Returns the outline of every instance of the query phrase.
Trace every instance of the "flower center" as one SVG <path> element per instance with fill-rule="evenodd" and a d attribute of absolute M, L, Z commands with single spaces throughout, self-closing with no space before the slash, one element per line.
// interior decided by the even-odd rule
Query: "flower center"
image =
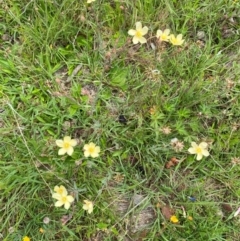
<path fill-rule="evenodd" d="M 62 197 L 62 201 L 63 203 L 67 202 L 67 197 L 63 196 L 65 197 Z"/>
<path fill-rule="evenodd" d="M 63 193 L 63 189 L 61 187 L 58 191 L 59 194 L 61 195 Z"/>
<path fill-rule="evenodd" d="M 163 34 L 161 37 L 162 40 L 167 40 L 167 35 Z"/>
<path fill-rule="evenodd" d="M 93 147 L 89 147 L 89 151 L 90 153 L 94 153 L 95 148 Z"/>
<path fill-rule="evenodd" d="M 64 146 L 65 149 L 68 149 L 70 146 L 71 145 L 67 142 L 65 142 L 63 146 Z"/>
<path fill-rule="evenodd" d="M 196 147 L 196 152 L 197 154 L 201 154 L 202 152 L 202 148 L 198 147 Z"/>
<path fill-rule="evenodd" d="M 134 34 L 138 37 L 142 37 L 142 35 L 141 31 L 136 31 L 136 34 Z"/>

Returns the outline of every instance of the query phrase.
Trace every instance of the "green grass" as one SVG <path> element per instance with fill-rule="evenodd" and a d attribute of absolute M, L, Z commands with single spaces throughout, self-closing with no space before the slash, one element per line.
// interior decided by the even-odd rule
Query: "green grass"
<path fill-rule="evenodd" d="M 20 241 L 25 235 L 34 240 L 156 240 L 239 241 L 239 216 L 233 217 L 240 204 L 240 156 L 239 133 L 240 105 L 239 60 L 240 56 L 239 37 L 240 22 L 239 13 L 240 2 L 227 0 L 211 1 L 166 1 L 162 0 L 110 1 L 97 0 L 89 5 L 84 1 L 57 0 L 31 1 L 5 0 L 0 11 L 0 121 L 1 135 L 0 158 L 0 231 L 2 240 Z M 51 192 L 56 185 L 64 185 L 75 199 L 69 210 L 55 207 Z M 170 28 L 173 34 L 183 34 L 184 46 L 159 45 L 155 37 L 157 29 Z M 69 135 L 79 141 L 72 156 L 59 156 L 55 141 Z M 134 29 L 137 21 L 148 27 L 147 44 L 134 46 L 127 30 Z M 199 161 L 187 151 L 192 141 L 209 143 L 210 156 Z M 84 158 L 83 146 L 91 141 L 101 147 L 100 158 Z M 93 214 L 89 214 L 81 208 L 85 199 L 94 201 Z M 178 153 L 171 145 L 172 138 L 177 138 L 185 145 Z M 166 165 L 173 156 L 181 161 L 168 169 Z M 170 223 L 170 215 L 176 215 L 179 220 L 177 224 Z M 126 117 L 127 123 L 119 122 L 119 115 Z M 162 130 L 168 126 L 172 133 L 166 134 Z M 43 221 L 47 216 L 51 219 L 47 225 Z M 61 218 L 70 218 L 64 226 Z M 150 108 L 155 108 L 155 114 L 150 114 Z M 200 31 L 204 32 L 203 38 L 199 40 Z M 40 227 L 44 229 L 44 233 L 39 232 Z M 239 162 L 234 165 L 233 158 Z M 188 197 L 195 197 L 195 202 Z"/>

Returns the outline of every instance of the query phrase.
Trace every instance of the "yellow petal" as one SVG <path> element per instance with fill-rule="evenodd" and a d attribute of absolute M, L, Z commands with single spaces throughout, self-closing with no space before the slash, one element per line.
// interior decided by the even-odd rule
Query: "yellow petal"
<path fill-rule="evenodd" d="M 90 148 L 95 148 L 95 144 L 92 142 L 90 142 L 89 145 Z"/>
<path fill-rule="evenodd" d="M 191 154 L 196 154 L 195 148 L 192 147 L 188 149 L 188 152 Z"/>
<path fill-rule="evenodd" d="M 202 153 L 197 155 L 197 160 L 201 160 L 203 156 Z"/>
<path fill-rule="evenodd" d="M 170 29 L 165 29 L 164 32 L 165 35 L 169 35 L 170 33 Z"/>
<path fill-rule="evenodd" d="M 194 142 L 191 142 L 192 147 L 195 148 L 199 146 Z"/>
<path fill-rule="evenodd" d="M 60 150 L 59 148 L 58 155 L 63 155 L 68 151 L 66 149 L 62 148 Z"/>
<path fill-rule="evenodd" d="M 72 155 L 74 150 L 73 147 L 70 146 L 67 150 L 67 153 L 70 157 Z"/>
<path fill-rule="evenodd" d="M 73 139 L 71 139 L 70 144 L 72 146 L 76 146 L 77 144 L 77 140 Z"/>
<path fill-rule="evenodd" d="M 136 22 L 136 30 L 141 30 L 142 29 L 142 25 L 141 22 Z"/>
<path fill-rule="evenodd" d="M 206 149 L 208 146 L 209 145 L 205 142 L 201 142 L 199 145 L 201 148 Z"/>
<path fill-rule="evenodd" d="M 84 155 L 85 157 L 89 157 L 90 155 L 89 151 L 85 150 L 87 151 L 84 151 Z"/>
<path fill-rule="evenodd" d="M 156 35 L 158 39 L 162 34 L 163 32 L 161 30 L 157 30 L 157 34 Z"/>
<path fill-rule="evenodd" d="M 99 153 L 100 151 L 100 147 L 98 146 L 95 147 L 95 152 Z"/>
<path fill-rule="evenodd" d="M 83 148 L 83 150 L 88 150 L 89 146 L 88 144 L 85 144 Z"/>
<path fill-rule="evenodd" d="M 64 145 L 63 140 L 56 140 L 56 145 L 59 147 L 63 147 L 63 143 Z"/>
<path fill-rule="evenodd" d="M 139 37 L 135 36 L 133 38 L 133 43 L 136 44 L 139 42 Z"/>
<path fill-rule="evenodd" d="M 68 195 L 67 198 L 68 202 L 72 203 L 74 200 L 74 198 L 70 195 Z"/>
<path fill-rule="evenodd" d="M 148 30 L 148 27 L 144 26 L 146 27 L 143 27 L 141 31 L 142 32 L 142 36 L 143 35 L 147 34 Z"/>
<path fill-rule="evenodd" d="M 92 207 L 88 209 L 88 212 L 89 214 L 93 212 L 93 207 Z"/>
<path fill-rule="evenodd" d="M 177 40 L 182 40 L 182 34 L 178 34 L 180 35 L 177 35 Z"/>
<path fill-rule="evenodd" d="M 52 198 L 59 200 L 61 199 L 61 195 L 57 193 L 53 193 L 52 196 Z"/>
<path fill-rule="evenodd" d="M 136 34 L 136 30 L 130 29 L 128 32 L 129 35 L 134 36 Z"/>
<path fill-rule="evenodd" d="M 146 38 L 142 37 L 141 37 L 138 39 L 141 44 L 143 44 L 147 42 Z"/>
<path fill-rule="evenodd" d="M 70 207 L 70 203 L 68 202 L 67 201 L 64 205 L 65 210 L 66 209 L 69 209 Z"/>
<path fill-rule="evenodd" d="M 71 141 L 71 137 L 69 136 L 65 136 L 63 140 L 65 142 L 70 142 Z"/>
<path fill-rule="evenodd" d="M 61 207 L 64 203 L 62 201 L 58 200 L 55 204 L 55 207 Z"/>
<path fill-rule="evenodd" d="M 62 185 L 61 184 L 59 188 L 65 193 L 66 192 L 67 192 L 66 188 Z"/>
<path fill-rule="evenodd" d="M 95 158 L 99 156 L 100 155 L 96 152 L 95 152 L 91 154 L 91 157 Z"/>
<path fill-rule="evenodd" d="M 56 192 L 58 191 L 60 187 L 59 186 L 55 186 L 54 189 L 55 193 Z"/>
<path fill-rule="evenodd" d="M 202 150 L 202 154 L 207 157 L 208 155 L 209 157 L 209 152 L 206 150 Z"/>

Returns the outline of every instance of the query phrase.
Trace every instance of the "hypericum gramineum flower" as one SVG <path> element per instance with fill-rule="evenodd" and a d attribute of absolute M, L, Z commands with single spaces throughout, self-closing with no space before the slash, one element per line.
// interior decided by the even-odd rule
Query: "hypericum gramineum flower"
<path fill-rule="evenodd" d="M 57 193 L 55 193 L 51 196 L 55 199 L 57 199 L 57 202 L 55 203 L 55 207 L 60 207 L 64 205 L 65 210 L 66 209 L 69 209 L 71 204 L 74 200 L 74 199 L 71 195 L 63 194 L 61 195 Z"/>
<path fill-rule="evenodd" d="M 89 214 L 93 212 L 93 202 L 88 200 L 84 200 L 85 205 L 84 203 L 83 208 L 83 209 L 87 211 Z"/>
<path fill-rule="evenodd" d="M 169 33 L 170 35 L 170 29 L 165 29 L 164 31 L 158 30 L 157 31 L 156 37 L 161 41 L 169 42 L 169 37 L 170 39 Z"/>
<path fill-rule="evenodd" d="M 87 3 L 91 3 L 95 1 L 96 0 L 87 0 Z"/>
<path fill-rule="evenodd" d="M 171 43 L 172 44 L 178 46 L 182 45 L 184 41 L 184 39 L 182 39 L 182 34 L 177 35 L 177 37 L 176 37 L 172 34 L 171 34 L 169 39 Z"/>
<path fill-rule="evenodd" d="M 24 236 L 26 237 L 23 237 L 22 241 L 30 241 L 30 238 L 28 236 Z"/>
<path fill-rule="evenodd" d="M 131 28 L 128 32 L 129 35 L 133 36 L 133 40 L 132 40 L 134 44 L 137 44 L 139 42 L 142 44 L 147 42 L 146 38 L 144 37 L 143 36 L 147 34 L 148 30 L 148 26 L 147 28 L 146 26 L 142 28 L 142 26 L 141 22 L 136 22 L 136 30 L 132 29 Z"/>
<path fill-rule="evenodd" d="M 207 149 L 208 145 L 206 142 L 202 142 L 198 145 L 194 142 L 191 143 L 192 147 L 187 150 L 192 154 L 197 154 L 197 160 L 201 160 L 203 156 L 207 156 L 205 157 L 209 156 L 209 153 Z"/>
<path fill-rule="evenodd" d="M 59 149 L 58 154 L 59 155 L 64 155 L 66 153 L 70 156 L 72 155 L 74 150 L 73 147 L 77 145 L 77 141 L 75 139 L 71 139 L 71 137 L 70 136 L 66 136 L 62 139 L 64 140 L 56 140 L 56 145 L 61 148 Z"/>
<path fill-rule="evenodd" d="M 94 158 L 99 156 L 100 148 L 101 147 L 97 146 L 92 142 L 88 144 L 85 144 L 83 148 L 84 150 L 84 155 L 85 157 L 89 157 L 90 156 Z"/>
<path fill-rule="evenodd" d="M 60 195 L 67 195 L 67 191 L 65 187 L 62 185 L 60 186 L 55 186 L 54 188 L 54 192 Z"/>

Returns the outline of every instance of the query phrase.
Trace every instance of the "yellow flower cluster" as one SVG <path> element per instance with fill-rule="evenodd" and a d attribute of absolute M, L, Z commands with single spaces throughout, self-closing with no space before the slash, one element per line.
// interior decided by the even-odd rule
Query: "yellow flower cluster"
<path fill-rule="evenodd" d="M 54 193 L 52 195 L 53 198 L 58 200 L 57 201 L 55 204 L 56 207 L 60 207 L 64 205 L 65 210 L 66 209 L 69 209 L 71 204 L 74 200 L 74 198 L 70 195 L 68 195 L 68 193 L 65 187 L 61 185 L 62 186 L 55 186 L 54 189 Z"/>
<path fill-rule="evenodd" d="M 74 199 L 71 195 L 67 195 L 68 193 L 65 187 L 61 185 L 62 186 L 55 186 L 54 188 L 54 192 L 52 196 L 53 198 L 57 199 L 57 202 L 55 204 L 56 207 L 59 207 L 63 205 L 65 209 L 69 209 L 70 206 Z M 90 215 L 93 211 L 93 209 L 94 205 L 93 202 L 88 200 L 83 200 L 84 203 L 82 208 L 88 212 Z M 22 240 L 23 241 L 28 241 L 32 240 L 27 236 L 24 236 Z M 40 227 L 39 232 L 43 234 L 45 231 L 42 227 L 41 229 Z"/>
<path fill-rule="evenodd" d="M 164 31 L 158 30 L 157 29 L 157 34 L 156 36 L 159 40 L 160 41 L 170 42 L 172 45 L 178 45 L 178 46 L 183 44 L 184 40 L 182 38 L 182 34 L 178 34 L 176 37 L 172 34 L 170 34 L 170 29 L 165 29 Z"/>
<path fill-rule="evenodd" d="M 66 209 L 69 209 L 71 204 L 74 200 L 73 196 L 69 195 L 68 196 L 68 192 L 66 189 L 63 185 L 59 185 L 61 186 L 56 186 L 54 187 L 54 191 L 52 195 L 53 198 L 57 200 L 55 204 L 55 207 L 60 207 L 64 205 L 65 210 Z M 93 212 L 93 202 L 88 200 L 84 200 L 84 202 L 83 209 L 87 211 L 89 214 Z"/>
<path fill-rule="evenodd" d="M 165 31 L 159 30 L 157 30 L 156 38 L 160 41 L 170 42 L 172 45 L 179 46 L 183 44 L 184 40 L 182 37 L 182 34 L 179 34 L 176 36 L 172 34 L 170 34 L 170 30 L 168 29 L 163 30 Z M 146 38 L 144 37 L 142 37 L 148 33 L 148 27 L 142 27 L 142 26 L 141 22 L 136 22 L 136 29 L 130 29 L 128 32 L 129 35 L 134 37 L 133 38 L 132 40 L 134 45 L 135 44 L 141 43 L 142 44 L 147 42 Z"/>
<path fill-rule="evenodd" d="M 74 150 L 74 148 L 77 144 L 77 140 L 73 139 L 72 140 L 70 136 L 66 136 L 62 139 L 64 140 L 56 140 L 56 145 L 61 148 L 58 150 L 58 155 L 63 155 L 67 153 L 70 157 L 73 154 Z M 84 156 L 87 157 L 92 156 L 90 157 L 95 158 L 99 156 L 100 151 L 100 147 L 95 145 L 93 142 L 88 143 L 90 144 L 85 144 L 83 148 L 84 152 Z"/>

